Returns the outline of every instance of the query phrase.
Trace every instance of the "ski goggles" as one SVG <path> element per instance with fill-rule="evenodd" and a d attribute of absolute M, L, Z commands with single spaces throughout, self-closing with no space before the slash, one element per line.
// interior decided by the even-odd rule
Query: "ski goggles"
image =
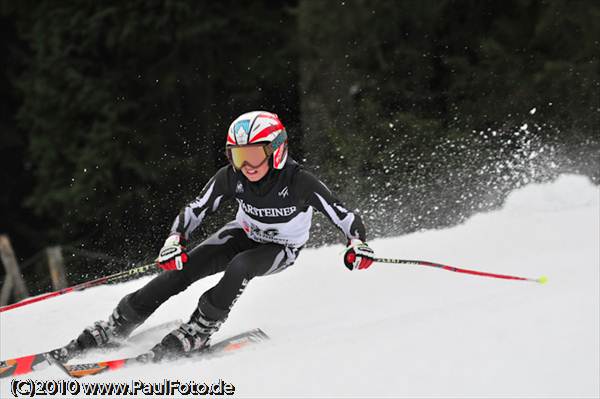
<path fill-rule="evenodd" d="M 245 164 L 253 168 L 258 168 L 263 165 L 274 152 L 287 141 L 287 135 L 284 129 L 271 143 L 261 143 L 238 146 L 230 146 L 226 148 L 226 153 L 229 160 L 236 170 L 240 170 Z"/>

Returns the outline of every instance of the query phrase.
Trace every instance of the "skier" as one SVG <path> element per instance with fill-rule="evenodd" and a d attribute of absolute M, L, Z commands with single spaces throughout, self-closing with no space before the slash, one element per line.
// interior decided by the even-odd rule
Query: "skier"
<path fill-rule="evenodd" d="M 365 229 L 359 216 L 347 210 L 324 184 L 289 157 L 286 130 L 276 114 L 263 111 L 253 111 L 240 116 L 229 126 L 226 143 L 226 151 L 230 164 L 221 168 L 209 181 L 196 199 L 183 208 L 175 220 L 156 261 L 164 271 L 143 287 L 123 297 L 106 321 L 99 321 L 84 330 L 69 346 L 69 357 L 86 349 L 103 347 L 116 340 L 125 338 L 142 323 L 164 302 L 201 278 L 220 272 L 225 272 L 219 282 L 202 295 L 188 322 L 166 335 L 151 351 L 156 362 L 168 354 L 176 355 L 198 350 L 208 345 L 210 336 L 215 333 L 228 316 L 229 312 L 252 278 L 277 273 L 292 265 L 309 237 L 313 208 L 325 214 L 346 236 L 348 243 L 344 256 L 345 267 L 352 270 L 369 268 L 374 258 L 373 252 L 366 243 Z M 202 222 L 205 217 L 215 212 L 223 202 L 234 198 L 239 204 L 236 218 L 193 249 L 188 250 L 187 241 L 190 235 Z"/>

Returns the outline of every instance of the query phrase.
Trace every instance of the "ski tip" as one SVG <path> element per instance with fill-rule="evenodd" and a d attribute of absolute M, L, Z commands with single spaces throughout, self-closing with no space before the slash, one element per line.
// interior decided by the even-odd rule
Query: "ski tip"
<path fill-rule="evenodd" d="M 15 371 L 17 367 L 16 361 L 15 363 L 13 359 L 12 363 L 11 361 L 4 361 L 0 362 L 0 379 L 3 378 L 7 378 L 15 375 Z"/>
<path fill-rule="evenodd" d="M 93 363 L 89 364 L 67 365 L 61 365 L 62 370 L 66 373 L 73 378 L 79 378 L 97 374 L 107 371 L 110 367 L 107 366 L 101 363 Z"/>
<path fill-rule="evenodd" d="M 56 366 L 62 371 L 66 373 L 68 375 L 72 377 L 74 377 L 67 368 L 66 365 L 59 361 L 55 360 L 54 359 L 53 364 Z"/>
<path fill-rule="evenodd" d="M 73 373 L 72 375 L 70 368 L 69 370 L 69 366 L 55 359 L 51 358 L 49 360 L 62 371 L 68 375 L 73 378 L 78 378 L 77 373 Z"/>
<path fill-rule="evenodd" d="M 548 280 L 547 276 L 541 276 L 541 277 L 537 279 L 537 283 L 538 282 L 541 284 L 545 284 L 549 281 Z"/>

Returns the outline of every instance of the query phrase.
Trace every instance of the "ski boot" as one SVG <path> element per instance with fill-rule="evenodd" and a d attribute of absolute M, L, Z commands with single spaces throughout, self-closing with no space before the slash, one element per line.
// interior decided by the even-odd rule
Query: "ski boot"
<path fill-rule="evenodd" d="M 193 313 L 189 321 L 165 336 L 160 343 L 154 346 L 151 350 L 152 354 L 152 361 L 158 362 L 164 358 L 176 357 L 199 351 L 206 349 L 209 345 L 211 335 L 217 331 L 225 320 L 227 313 L 220 310 L 212 306 L 203 295 L 200 300 L 198 306 Z"/>
<path fill-rule="evenodd" d="M 107 321 L 96 321 L 93 326 L 87 327 L 77 338 L 73 347 L 77 347 L 80 351 L 96 348 L 108 347 L 112 345 L 118 344 L 118 340 L 127 338 L 133 330 L 145 321 L 146 317 L 140 315 L 133 309 L 129 303 L 131 293 L 122 299 L 109 317 Z"/>

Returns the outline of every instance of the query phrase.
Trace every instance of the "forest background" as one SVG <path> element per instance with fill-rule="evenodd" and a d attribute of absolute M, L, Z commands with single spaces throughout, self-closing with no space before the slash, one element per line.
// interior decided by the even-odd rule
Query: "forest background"
<path fill-rule="evenodd" d="M 155 257 L 179 209 L 197 195 L 207 180 L 227 162 L 224 152 L 225 134 L 230 122 L 243 112 L 260 109 L 278 113 L 288 131 L 291 156 L 324 180 L 348 206 L 363 215 L 370 239 L 457 224 L 475 213 L 499 207 L 508 192 L 530 182 L 548 181 L 563 173 L 581 173 L 600 183 L 600 5 L 597 1 L 537 0 L 378 0 L 148 1 L 1 1 L 0 6 L 0 52 L 4 61 L 0 76 L 0 232 L 9 234 L 18 257 L 39 290 L 49 289 L 47 270 L 38 261 L 46 246 L 63 245 L 71 283 L 87 280 Z M 314 221 L 310 246 L 340 242 L 343 236 L 321 216 Z M 200 241 L 235 214 L 233 204 L 206 221 L 193 238 Z"/>

